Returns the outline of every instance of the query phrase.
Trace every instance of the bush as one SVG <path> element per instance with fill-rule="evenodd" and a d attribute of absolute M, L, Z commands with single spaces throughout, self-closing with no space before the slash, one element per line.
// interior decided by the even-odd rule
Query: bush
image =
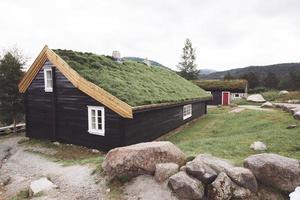
<path fill-rule="evenodd" d="M 268 91 L 269 90 L 265 87 L 255 87 L 257 88 L 249 89 L 249 93 L 253 94 L 256 93 L 260 93 Z"/>

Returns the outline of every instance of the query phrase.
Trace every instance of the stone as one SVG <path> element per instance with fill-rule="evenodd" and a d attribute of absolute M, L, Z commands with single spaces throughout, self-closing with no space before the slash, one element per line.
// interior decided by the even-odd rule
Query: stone
<path fill-rule="evenodd" d="M 300 112 L 300 107 L 295 107 L 297 108 L 293 108 L 289 111 L 293 114 L 297 113 L 295 112 Z"/>
<path fill-rule="evenodd" d="M 281 95 L 286 95 L 290 93 L 286 90 L 282 90 L 278 93 L 281 97 Z"/>
<path fill-rule="evenodd" d="M 250 148 L 256 151 L 266 151 L 267 150 L 267 146 L 262 142 L 261 141 L 257 141 L 250 145 Z"/>
<path fill-rule="evenodd" d="M 225 172 L 228 169 L 234 167 L 234 166 L 230 161 L 223 159 L 215 157 L 209 154 L 200 154 L 191 162 L 198 162 L 209 167 L 213 170 L 218 174 L 221 172 Z"/>
<path fill-rule="evenodd" d="M 297 111 L 293 116 L 295 119 L 300 120 L 300 111 Z"/>
<path fill-rule="evenodd" d="M 141 143 L 137 144 L 113 149 L 108 152 L 103 162 L 102 167 L 109 181 L 115 178 L 128 177 L 128 178 L 144 174 L 154 175 L 156 164 L 163 163 L 168 163 L 172 162 L 177 164 L 180 166 L 184 165 L 186 161 L 186 156 L 180 149 L 170 142 L 166 141 L 159 141 L 155 142 L 151 142 Z"/>
<path fill-rule="evenodd" d="M 257 187 L 258 187 L 256 179 L 252 172 L 249 169 L 241 167 L 235 167 L 227 170 L 226 173 L 231 179 L 234 182 L 239 186 L 246 188 L 255 193 L 256 191 L 257 193 Z"/>
<path fill-rule="evenodd" d="M 281 194 L 278 190 L 272 189 L 272 188 L 261 185 L 259 185 L 257 194 L 258 200 L 279 200 L 288 199 L 284 196 L 286 195 Z"/>
<path fill-rule="evenodd" d="M 202 183 L 198 180 L 187 175 L 186 172 L 181 171 L 176 174 L 170 177 L 169 180 L 169 185 L 179 198 L 188 199 L 202 199 L 202 198 L 204 195 L 204 187 Z"/>
<path fill-rule="evenodd" d="M 299 200 L 300 198 L 300 187 L 296 187 L 295 191 L 289 194 L 290 200 Z"/>
<path fill-rule="evenodd" d="M 60 145 L 60 142 L 56 141 L 52 143 L 55 145 L 58 146 Z"/>
<path fill-rule="evenodd" d="M 156 164 L 155 176 L 155 180 L 158 182 L 162 182 L 166 180 L 171 176 L 177 173 L 179 169 L 179 165 L 175 163 L 158 163 L 160 164 Z"/>
<path fill-rule="evenodd" d="M 288 129 L 292 129 L 297 127 L 297 125 L 295 124 L 291 124 L 286 127 Z"/>
<path fill-rule="evenodd" d="M 208 192 L 207 190 L 208 198 L 210 200 L 222 200 L 241 199 L 248 199 L 252 194 L 250 190 L 239 186 L 232 181 L 226 174 L 225 172 L 221 172 L 215 180 L 214 182 L 209 185 L 208 186 Z"/>
<path fill-rule="evenodd" d="M 272 103 L 268 102 L 266 102 L 262 104 L 261 107 L 264 108 L 273 108 L 274 107 Z"/>
<path fill-rule="evenodd" d="M 206 184 L 208 184 L 214 181 L 217 176 L 217 173 L 211 168 L 207 165 L 203 163 L 200 159 L 189 162 L 186 165 L 186 172 L 190 175 L 196 178 L 202 182 Z"/>
<path fill-rule="evenodd" d="M 96 149 L 92 149 L 92 153 L 98 154 L 99 152 L 100 154 L 100 151 Z"/>
<path fill-rule="evenodd" d="M 300 104 L 300 100 L 296 99 L 290 99 L 292 100 L 288 100 L 287 103 L 296 104 Z"/>
<path fill-rule="evenodd" d="M 35 195 L 40 192 L 44 192 L 58 187 L 46 178 L 44 177 L 42 178 L 41 178 L 37 180 L 30 183 L 30 187 L 29 191 L 30 195 L 31 196 Z"/>
<path fill-rule="evenodd" d="M 186 166 L 182 166 L 181 168 L 180 166 L 180 171 L 186 171 Z"/>
<path fill-rule="evenodd" d="M 265 185 L 270 186 L 282 191 L 287 192 L 292 192 L 296 187 L 300 185 L 300 164 L 299 160 L 289 158 L 275 154 L 268 153 L 259 154 L 250 156 L 244 160 L 244 167 L 250 169 L 255 176 L 257 180 L 261 183 Z"/>
<path fill-rule="evenodd" d="M 261 94 L 252 94 L 254 95 L 250 95 L 247 97 L 247 101 L 249 101 L 261 103 L 266 102 L 266 101 Z"/>

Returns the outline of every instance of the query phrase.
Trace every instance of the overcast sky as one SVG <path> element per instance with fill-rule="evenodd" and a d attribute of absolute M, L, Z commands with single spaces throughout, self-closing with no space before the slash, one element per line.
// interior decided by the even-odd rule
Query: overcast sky
<path fill-rule="evenodd" d="M 198 68 L 209 68 L 219 70 L 223 70 L 251 65 L 261 65 L 286 62 L 300 62 L 300 0 L 168 0 L 70 0 L 50 0 L 46 1 L 36 0 L 0 0 L 0 51 L 15 46 L 21 49 L 26 56 L 30 57 L 29 65 L 46 43 L 51 48 L 58 48 L 92 52 L 99 54 L 110 55 L 113 50 L 119 50 L 122 56 L 135 56 L 152 59 L 174 69 L 179 61 L 185 39 L 190 38 L 196 50 Z"/>

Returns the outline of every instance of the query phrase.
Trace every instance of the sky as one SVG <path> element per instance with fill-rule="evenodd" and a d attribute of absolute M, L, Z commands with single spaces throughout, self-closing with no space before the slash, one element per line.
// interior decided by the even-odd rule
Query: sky
<path fill-rule="evenodd" d="M 121 56 L 135 56 L 155 60 L 175 70 L 180 58 L 185 39 L 190 38 L 196 50 L 196 64 L 200 70 L 204 68 L 219 70 L 224 70 L 252 65 L 263 65 L 288 62 L 300 62 L 300 0 L 146 0 L 51 0 L 46 1 L 36 0 L 0 0 L 0 52 L 15 47 L 21 49 L 24 55 L 29 58 L 27 64 L 30 65 L 41 50 L 46 45 L 53 48 L 69 49 L 107 55 L 111 55 L 112 51 L 117 50 L 121 52 Z"/>

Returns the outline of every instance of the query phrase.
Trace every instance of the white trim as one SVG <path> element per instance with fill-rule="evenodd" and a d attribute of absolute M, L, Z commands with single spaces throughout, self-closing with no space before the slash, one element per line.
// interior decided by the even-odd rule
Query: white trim
<path fill-rule="evenodd" d="M 44 88 L 45 92 L 53 92 L 53 80 L 52 68 L 50 67 L 45 67 L 44 70 Z M 48 85 L 47 80 L 48 82 L 47 76 L 47 72 L 50 72 L 51 76 L 52 85 L 50 88 Z"/>
<path fill-rule="evenodd" d="M 183 106 L 183 111 L 182 109 L 183 113 L 183 120 L 190 118 L 192 115 L 192 104 L 188 104 Z"/>
<path fill-rule="evenodd" d="M 231 95 L 230 91 L 222 91 L 222 106 L 223 104 L 223 93 L 228 93 L 228 105 L 230 105 L 230 95 Z"/>
<path fill-rule="evenodd" d="M 105 111 L 104 107 L 100 106 L 87 106 L 88 108 L 88 131 L 91 135 L 92 134 L 98 135 L 105 136 Z M 95 110 L 95 124 L 96 126 L 93 130 L 92 125 L 92 119 L 91 121 L 92 114 L 92 110 Z M 98 118 L 98 111 L 101 111 L 101 129 L 98 129 L 98 123 L 99 125 Z"/>

